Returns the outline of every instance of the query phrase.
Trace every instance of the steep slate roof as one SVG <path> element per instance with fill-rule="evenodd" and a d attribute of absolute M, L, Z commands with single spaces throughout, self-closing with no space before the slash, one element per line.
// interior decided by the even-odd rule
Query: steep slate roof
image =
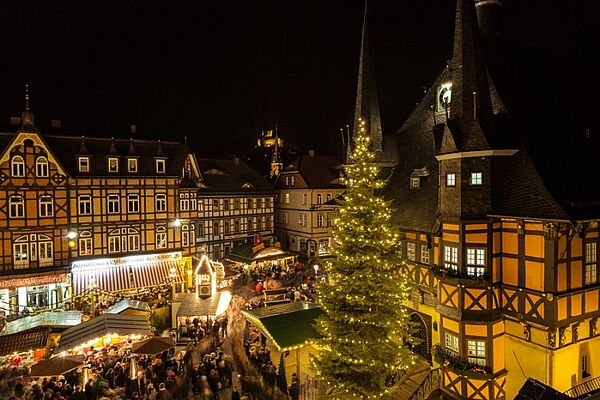
<path fill-rule="evenodd" d="M 293 163 L 289 165 L 283 170 L 282 175 L 289 172 L 295 172 L 300 174 L 305 181 L 309 188 L 320 189 L 334 188 L 338 190 L 345 187 L 338 182 L 342 168 L 343 162 L 338 156 L 302 155 L 297 158 Z"/>
<path fill-rule="evenodd" d="M 203 184 L 200 192 L 214 193 L 235 191 L 252 193 L 257 192 L 272 192 L 275 190 L 266 179 L 242 161 L 207 159 L 199 159 L 198 161 L 203 179 Z M 250 187 L 243 186 L 250 183 Z M 217 173 L 210 171 L 215 169 Z"/>

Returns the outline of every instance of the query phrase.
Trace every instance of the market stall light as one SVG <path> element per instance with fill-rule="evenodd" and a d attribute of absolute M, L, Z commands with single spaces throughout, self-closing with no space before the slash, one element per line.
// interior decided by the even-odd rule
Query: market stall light
<path fill-rule="evenodd" d="M 222 291 L 219 299 L 219 303 L 216 312 L 216 316 L 218 316 L 224 313 L 227 309 L 229 305 L 232 298 L 231 292 L 227 291 Z"/>
<path fill-rule="evenodd" d="M 173 221 L 173 226 L 176 227 L 180 227 L 182 224 L 180 219 L 178 218 Z"/>
<path fill-rule="evenodd" d="M 78 235 L 76 231 L 69 231 L 66 236 L 68 239 L 72 240 L 76 238 L 77 238 Z"/>

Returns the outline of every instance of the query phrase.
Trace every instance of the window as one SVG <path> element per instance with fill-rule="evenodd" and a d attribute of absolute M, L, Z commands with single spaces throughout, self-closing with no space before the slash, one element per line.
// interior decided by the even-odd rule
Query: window
<path fill-rule="evenodd" d="M 581 358 L 581 369 L 582 379 L 585 379 L 590 377 L 591 375 L 588 369 L 589 368 L 588 363 L 588 356 L 586 355 L 582 355 Z"/>
<path fill-rule="evenodd" d="M 318 215 L 317 216 L 317 227 L 322 227 L 323 225 L 323 216 L 324 215 L 320 214 Z"/>
<path fill-rule="evenodd" d="M 164 174 L 166 171 L 166 160 L 162 159 L 156 159 L 155 161 L 156 173 L 160 174 Z"/>
<path fill-rule="evenodd" d="M 322 204 L 322 195 L 323 194 L 319 193 L 317 195 L 317 204 Z"/>
<path fill-rule="evenodd" d="M 234 233 L 239 233 L 240 231 L 240 221 L 239 219 L 235 219 L 234 222 Z"/>
<path fill-rule="evenodd" d="M 270 207 L 271 209 L 271 200 L 270 198 L 266 198 L 265 201 L 265 208 L 269 209 Z"/>
<path fill-rule="evenodd" d="M 180 194 L 180 211 L 189 211 L 190 208 L 189 195 L 188 193 L 182 194 L 184 193 Z"/>
<path fill-rule="evenodd" d="M 415 243 L 407 243 L 407 258 L 412 261 L 415 261 L 416 259 L 416 247 Z"/>
<path fill-rule="evenodd" d="M 268 216 L 266 218 L 266 229 L 271 229 L 272 226 L 271 222 L 271 218 L 272 217 Z"/>
<path fill-rule="evenodd" d="M 119 167 L 118 158 L 114 157 L 109 157 L 108 160 L 108 172 L 113 173 L 115 173 L 119 171 L 118 165 Z"/>
<path fill-rule="evenodd" d="M 289 193 L 285 193 L 285 204 L 289 204 L 290 202 L 290 195 Z"/>
<path fill-rule="evenodd" d="M 239 210 L 240 208 L 240 199 L 234 199 L 233 202 L 232 206 L 233 208 L 231 209 L 235 210 Z"/>
<path fill-rule="evenodd" d="M 13 250 L 14 268 L 20 268 L 27 267 L 29 263 L 29 256 L 28 251 L 29 247 L 29 243 L 14 243 L 13 246 Z"/>
<path fill-rule="evenodd" d="M 448 187 L 452 187 L 456 186 L 456 174 L 452 173 L 450 173 L 446 175 L 446 186 Z"/>
<path fill-rule="evenodd" d="M 304 226 L 304 216 L 305 218 L 304 214 L 298 214 L 298 223 L 300 226 Z"/>
<path fill-rule="evenodd" d="M 45 235 L 39 235 L 38 248 L 39 246 L 38 257 L 39 266 L 53 266 L 53 244 L 49 237 Z M 35 246 L 35 243 L 32 243 L 31 246 Z"/>
<path fill-rule="evenodd" d="M 421 245 L 421 263 L 425 264 L 429 264 L 429 259 L 430 255 L 429 254 L 429 250 L 427 245 Z"/>
<path fill-rule="evenodd" d="M 92 211 L 92 200 L 91 195 L 80 195 L 78 199 L 78 211 L 79 215 L 91 215 Z"/>
<path fill-rule="evenodd" d="M 229 199 L 224 199 L 223 202 L 223 207 L 225 211 L 229 211 L 230 207 Z"/>
<path fill-rule="evenodd" d="M 327 255 L 330 254 L 329 251 L 329 247 L 330 239 L 328 238 L 324 239 L 320 239 L 318 242 L 318 252 L 319 256 Z"/>
<path fill-rule="evenodd" d="M 585 284 L 588 285 L 595 284 L 597 281 L 597 242 L 589 242 L 585 244 Z"/>
<path fill-rule="evenodd" d="M 473 185 L 482 185 L 482 173 L 480 172 L 473 172 L 475 173 L 471 173 L 470 184 Z"/>
<path fill-rule="evenodd" d="M 482 366 L 486 366 L 486 345 L 485 341 L 473 340 L 467 340 L 468 356 L 468 362 Z"/>
<path fill-rule="evenodd" d="M 88 231 L 84 231 L 79 234 L 79 255 L 81 256 L 88 255 L 92 255 L 93 253 L 93 245 L 92 236 L 90 232 Z"/>
<path fill-rule="evenodd" d="M 458 356 L 459 354 L 459 340 L 458 336 L 447 332 L 445 334 L 445 348 L 446 352 L 452 354 L 450 355 Z"/>
<path fill-rule="evenodd" d="M 266 200 L 268 199 L 264 198 L 261 198 L 261 208 L 264 209 L 266 208 Z"/>
<path fill-rule="evenodd" d="M 9 217 L 12 218 L 24 218 L 24 201 L 23 197 L 19 196 L 11 196 L 9 199 Z"/>
<path fill-rule="evenodd" d="M 181 234 L 181 238 L 182 246 L 184 247 L 188 247 L 190 246 L 189 229 L 188 225 L 183 225 L 182 227 Z"/>
<path fill-rule="evenodd" d="M 284 224 L 288 225 L 289 223 L 289 215 L 286 211 L 284 214 Z"/>
<path fill-rule="evenodd" d="M 485 274 L 486 256 L 486 249 L 481 249 L 467 248 L 467 274 L 473 276 L 482 276 Z"/>
<path fill-rule="evenodd" d="M 289 186 L 290 184 L 289 176 L 285 176 L 285 186 Z"/>
<path fill-rule="evenodd" d="M 411 177 L 410 180 L 410 188 L 415 189 L 421 188 L 420 187 L 420 177 Z"/>
<path fill-rule="evenodd" d="M 252 218 L 248 218 L 247 223 L 248 227 L 248 231 L 250 231 L 254 230 L 254 226 Z"/>
<path fill-rule="evenodd" d="M 307 197 L 308 197 L 306 193 L 304 195 L 303 193 L 302 199 L 302 203 L 303 205 L 307 205 Z"/>
<path fill-rule="evenodd" d="M 90 170 L 90 161 L 89 157 L 78 157 L 78 171 L 81 172 L 89 172 Z"/>
<path fill-rule="evenodd" d="M 24 177 L 25 175 L 25 164 L 24 159 L 20 156 L 17 155 L 12 158 L 11 163 L 11 175 L 14 177 Z"/>
<path fill-rule="evenodd" d="M 128 213 L 139 213 L 140 211 L 140 198 L 139 194 L 129 194 L 127 197 L 127 207 Z"/>
<path fill-rule="evenodd" d="M 120 236 L 109 236 L 108 247 L 108 252 L 111 253 L 117 253 L 121 251 L 121 240 Z"/>
<path fill-rule="evenodd" d="M 128 250 L 131 251 L 139 251 L 140 249 L 140 236 L 138 231 L 134 229 L 129 229 L 128 232 Z"/>
<path fill-rule="evenodd" d="M 224 227 L 223 225 L 224 230 L 224 234 L 230 234 L 231 228 L 231 226 L 230 221 L 226 220 L 225 222 L 224 220 Z"/>
<path fill-rule="evenodd" d="M 120 200 L 119 195 L 114 194 L 112 195 L 108 195 L 107 198 L 107 212 L 110 214 L 115 214 L 120 212 Z"/>
<path fill-rule="evenodd" d="M 326 216 L 326 223 L 327 227 L 331 227 L 332 226 L 332 222 L 331 215 L 329 212 Z"/>
<path fill-rule="evenodd" d="M 292 176 L 290 178 L 290 186 L 295 186 L 295 178 L 296 177 Z"/>
<path fill-rule="evenodd" d="M 197 194 L 194 193 L 190 194 L 190 210 L 196 210 L 197 208 L 197 202 L 196 195 Z"/>
<path fill-rule="evenodd" d="M 444 262 L 445 260 L 444 266 L 446 269 L 450 269 L 457 273 L 458 269 L 458 248 L 453 246 L 445 245 L 444 248 Z"/>
<path fill-rule="evenodd" d="M 52 196 L 46 195 L 39 197 L 39 216 L 42 217 L 52 217 L 53 215 L 53 200 Z"/>
<path fill-rule="evenodd" d="M 213 235 L 219 235 L 219 223 L 218 221 L 214 221 L 213 224 Z"/>
<path fill-rule="evenodd" d="M 156 194 L 155 199 L 155 211 L 158 212 L 166 212 L 167 210 L 167 199 L 166 194 Z"/>
<path fill-rule="evenodd" d="M 166 228 L 163 226 L 156 228 L 155 247 L 158 249 L 162 249 L 167 247 L 167 237 Z"/>
<path fill-rule="evenodd" d="M 266 229 L 266 217 L 264 216 L 262 217 L 261 218 L 260 225 L 260 229 L 262 230 Z"/>
<path fill-rule="evenodd" d="M 47 159 L 44 157 L 39 157 L 36 161 L 36 176 L 39 177 L 48 177 L 49 175 L 49 167 Z"/>
<path fill-rule="evenodd" d="M 138 159 L 136 158 L 129 158 L 127 159 L 128 171 L 130 173 L 137 173 L 138 171 Z"/>
<path fill-rule="evenodd" d="M 219 207 L 220 203 L 218 199 L 214 199 L 213 202 L 213 211 L 215 211 L 219 210 Z"/>

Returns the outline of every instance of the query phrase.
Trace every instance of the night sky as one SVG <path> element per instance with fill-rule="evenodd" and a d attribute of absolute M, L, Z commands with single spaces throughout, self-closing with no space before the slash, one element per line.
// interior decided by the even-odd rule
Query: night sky
<path fill-rule="evenodd" d="M 261 130 L 277 126 L 286 143 L 301 152 L 313 147 L 320 153 L 341 153 L 339 128 L 352 121 L 363 7 L 363 0 L 303 0 L 186 2 L 80 1 L 45 0 L 41 1 L 3 1 L 0 7 L 0 89 L 0 126 L 10 130 L 9 118 L 22 112 L 24 82 L 31 82 L 32 105 L 38 127 L 44 132 L 52 119 L 61 119 L 64 133 L 129 137 L 129 124 L 137 124 L 139 137 L 157 137 L 181 140 L 186 135 L 200 156 L 229 156 L 248 152 Z M 557 120 L 551 126 L 563 126 L 577 135 L 587 126 L 596 131 L 600 89 L 600 14 L 597 0 L 505 0 L 502 39 L 491 70 L 501 94 L 514 116 L 537 121 Z M 384 133 L 396 131 L 451 56 L 455 1 L 451 0 L 386 1 L 370 0 L 370 17 Z"/>

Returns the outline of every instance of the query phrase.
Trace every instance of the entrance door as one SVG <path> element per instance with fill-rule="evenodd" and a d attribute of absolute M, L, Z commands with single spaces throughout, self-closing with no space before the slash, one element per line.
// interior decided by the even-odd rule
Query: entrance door
<path fill-rule="evenodd" d="M 426 360 L 431 364 L 432 360 L 431 349 L 431 318 L 427 315 L 428 321 L 426 322 L 423 316 L 417 312 L 412 312 L 409 317 L 410 321 L 415 324 L 416 330 L 413 336 L 418 339 L 419 343 L 412 346 L 411 351 Z"/>

